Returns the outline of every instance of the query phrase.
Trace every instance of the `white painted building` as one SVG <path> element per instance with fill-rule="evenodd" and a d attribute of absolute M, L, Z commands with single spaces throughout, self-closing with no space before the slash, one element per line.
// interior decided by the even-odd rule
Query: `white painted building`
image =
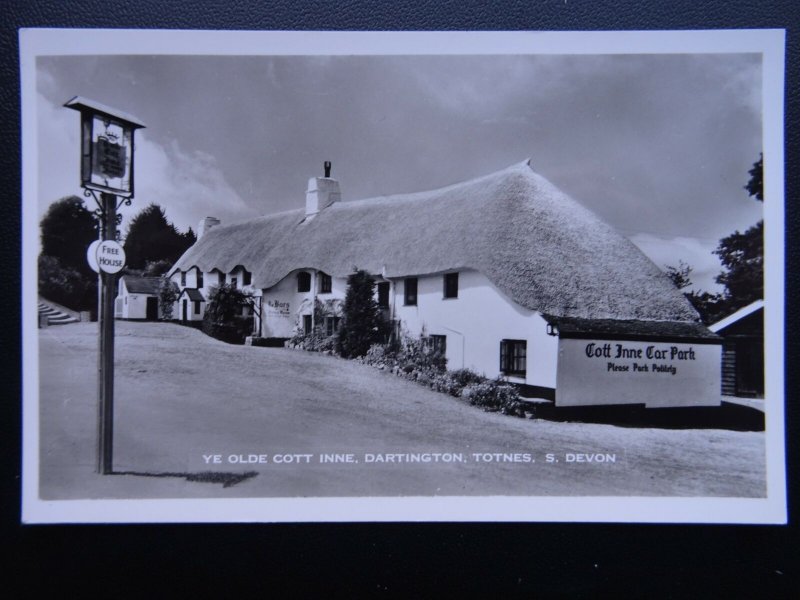
<path fill-rule="evenodd" d="M 207 298 L 213 286 L 234 282 L 260 300 L 254 333 L 263 337 L 285 338 L 318 325 L 331 334 L 338 326 L 348 275 L 356 268 L 367 270 L 376 279 L 378 303 L 407 336 L 426 335 L 433 345 L 444 349 L 450 369 L 469 368 L 490 377 L 501 376 L 522 386 L 527 394 L 556 400 L 557 405 L 644 404 L 648 406 L 719 405 L 720 339 L 701 325 L 697 313 L 666 276 L 628 240 L 533 171 L 528 161 L 497 173 L 430 192 L 341 202 L 338 182 L 330 177 L 310 178 L 305 208 L 227 226 L 207 217 L 198 228 L 198 241 L 174 265 L 170 275 L 183 291 L 189 312 L 193 292 Z M 324 309 L 314 312 L 317 301 Z"/>
<path fill-rule="evenodd" d="M 117 296 L 115 300 L 115 318 L 138 320 L 157 320 L 163 317 L 158 300 L 161 277 L 140 277 L 125 275 L 119 278 Z"/>

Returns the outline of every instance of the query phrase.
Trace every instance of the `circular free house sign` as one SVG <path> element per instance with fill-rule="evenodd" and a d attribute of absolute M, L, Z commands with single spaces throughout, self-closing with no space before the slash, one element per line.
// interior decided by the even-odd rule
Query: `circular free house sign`
<path fill-rule="evenodd" d="M 94 272 L 99 273 L 100 271 L 97 261 L 97 248 L 100 243 L 100 240 L 95 240 L 89 246 L 86 253 L 87 261 L 90 267 Z"/>
<path fill-rule="evenodd" d="M 118 242 L 111 240 L 106 240 L 101 242 L 97 245 L 96 252 L 96 262 L 99 269 L 105 273 L 114 274 L 124 269 L 126 256 L 123 248 Z"/>

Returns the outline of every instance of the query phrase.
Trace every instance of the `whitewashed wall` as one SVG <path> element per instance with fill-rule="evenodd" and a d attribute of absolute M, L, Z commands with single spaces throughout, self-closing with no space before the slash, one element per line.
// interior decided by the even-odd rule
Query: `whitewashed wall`
<path fill-rule="evenodd" d="M 447 335 L 446 352 L 449 369 L 470 368 L 489 377 L 500 375 L 500 342 L 504 339 L 527 340 L 527 370 L 525 379 L 513 377 L 509 381 L 550 388 L 555 388 L 558 344 L 557 338 L 547 335 L 545 321 L 538 313 L 521 307 L 502 294 L 484 275 L 472 270 L 460 270 L 459 275 L 458 298 L 443 299 L 444 274 L 418 277 L 418 306 L 404 306 L 404 279 L 395 280 L 392 290 L 396 318 L 402 319 L 405 330 L 412 336 L 417 336 L 424 330 L 427 335 Z"/>
<path fill-rule="evenodd" d="M 347 283 L 345 278 L 332 278 L 332 293 L 319 294 L 320 279 L 318 273 L 312 269 L 303 269 L 311 274 L 311 288 L 309 292 L 297 292 L 297 275 L 302 270 L 295 270 L 290 273 L 277 284 L 271 288 L 262 291 L 262 316 L 263 320 L 262 337 L 290 338 L 294 333 L 296 325 L 302 324 L 302 314 L 311 314 L 312 310 L 314 297 L 322 302 L 333 299 L 343 300 L 346 292 Z"/>

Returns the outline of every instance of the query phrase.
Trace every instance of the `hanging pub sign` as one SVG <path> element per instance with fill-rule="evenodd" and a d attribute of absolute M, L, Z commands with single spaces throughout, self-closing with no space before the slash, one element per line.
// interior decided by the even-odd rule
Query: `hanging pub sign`
<path fill-rule="evenodd" d="M 81 187 L 129 198 L 133 196 L 134 167 L 133 156 L 134 132 L 145 125 L 131 116 L 105 106 L 95 101 L 76 96 L 63 105 L 81 112 Z"/>

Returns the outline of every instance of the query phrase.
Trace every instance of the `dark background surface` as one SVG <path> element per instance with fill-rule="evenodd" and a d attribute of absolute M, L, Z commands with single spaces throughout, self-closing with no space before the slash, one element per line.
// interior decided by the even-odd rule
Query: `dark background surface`
<path fill-rule="evenodd" d="M 19 86 L 17 29 L 21 27 L 355 30 L 581 30 L 787 28 L 786 135 L 787 332 L 797 331 L 798 137 L 798 6 L 797 1 L 642 1 L 400 0 L 396 2 L 280 0 L 276 2 L 125 0 L 59 1 L 6 0 L 2 7 L 0 38 L 0 130 L 4 147 L 0 157 L 3 197 L 0 203 L 0 260 L 4 267 L 2 349 L 2 489 L 3 548 L 14 556 L 2 570 L 26 590 L 55 585 L 56 593 L 93 588 L 107 595 L 136 590 L 159 594 L 199 587 L 233 593 L 242 583 L 275 595 L 308 595 L 313 588 L 349 594 L 358 590 L 380 595 L 419 596 L 432 585 L 449 594 L 473 593 L 585 597 L 618 593 L 628 596 L 741 596 L 784 597 L 797 588 L 797 560 L 798 434 L 796 369 L 787 369 L 787 450 L 790 526 L 715 526 L 563 524 L 420 524 L 85 526 L 20 526 L 21 345 L 19 324 L 20 202 Z M 786 365 L 798 365 L 797 338 L 786 336 Z"/>

